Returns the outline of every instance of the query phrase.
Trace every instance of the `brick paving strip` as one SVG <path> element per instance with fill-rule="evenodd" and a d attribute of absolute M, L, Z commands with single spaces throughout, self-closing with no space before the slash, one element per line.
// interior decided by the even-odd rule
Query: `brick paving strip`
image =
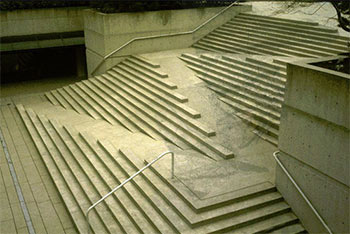
<path fill-rule="evenodd" d="M 31 219 L 25 202 L 21 188 L 20 188 L 16 173 L 11 159 L 9 152 L 8 152 L 6 143 L 2 133 L 2 131 L 0 128 L 0 138 L 1 142 L 7 161 L 10 171 L 13 182 L 15 186 L 18 197 L 23 213 L 27 226 L 28 230 L 30 234 L 35 234 L 35 233 Z"/>

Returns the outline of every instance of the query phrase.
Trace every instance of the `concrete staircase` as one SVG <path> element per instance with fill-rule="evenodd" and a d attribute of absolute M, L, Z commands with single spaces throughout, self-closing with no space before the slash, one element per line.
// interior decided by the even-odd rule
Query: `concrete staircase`
<path fill-rule="evenodd" d="M 337 34 L 337 29 L 326 28 L 318 25 L 318 23 L 292 20 L 265 16 L 256 15 L 249 13 L 241 13 L 225 24 L 207 35 L 194 44 L 193 47 L 209 51 L 229 53 L 258 54 L 280 56 L 313 57 L 329 56 L 349 51 L 349 38 Z"/>
<path fill-rule="evenodd" d="M 286 231 L 290 233 L 301 233 L 305 231 L 294 214 L 273 185 L 268 182 L 259 184 L 236 191 L 205 199 L 199 199 L 177 178 L 169 179 L 169 172 L 159 164 L 146 171 L 98 206 L 91 214 L 91 229 L 96 233 L 221 233 L 225 232 L 242 233 L 271 232 L 280 233 Z M 72 126 L 60 124 L 57 120 L 49 119 L 43 115 L 37 115 L 33 110 L 17 104 L 17 109 L 38 150 L 80 233 L 86 233 L 87 229 L 84 214 L 90 205 L 145 165 L 133 152 L 126 148 L 116 149 L 108 140 L 97 140 L 86 132 L 79 132 Z"/>
<path fill-rule="evenodd" d="M 236 110 L 236 115 L 255 126 L 260 132 L 261 137 L 276 145 L 277 144 L 281 106 L 283 101 L 286 78 L 286 70 L 285 66 L 281 65 L 282 61 L 277 62 L 259 60 L 251 57 L 241 58 L 223 55 L 221 56 L 207 54 L 203 54 L 199 56 L 190 54 L 182 54 L 181 59 L 187 63 L 187 66 L 196 72 L 198 77 L 207 83 L 208 87 L 220 95 L 220 100 L 226 103 Z"/>
<path fill-rule="evenodd" d="M 233 153 L 229 150 L 223 147 L 211 139 L 215 132 L 200 122 L 200 113 L 191 108 L 185 104 L 189 99 L 176 92 L 177 86 L 166 79 L 169 76 L 159 70 L 159 65 L 145 59 L 139 56 L 132 56 L 104 74 L 55 90 L 45 93 L 46 97 L 55 105 L 60 105 L 67 109 L 74 109 L 77 113 L 86 114 L 96 119 L 103 119 L 112 124 L 120 124 L 132 132 L 140 131 L 155 139 L 164 139 L 176 145 L 182 149 L 193 148 L 215 160 L 233 158 Z"/>

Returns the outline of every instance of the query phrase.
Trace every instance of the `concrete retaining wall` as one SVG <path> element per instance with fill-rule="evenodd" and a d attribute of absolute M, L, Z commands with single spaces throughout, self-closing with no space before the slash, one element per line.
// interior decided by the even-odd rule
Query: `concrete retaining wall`
<path fill-rule="evenodd" d="M 71 8 L 60 8 L 38 9 L 34 9 L 10 11 L 4 11 L 0 12 L 1 22 L 1 37 L 16 40 L 16 42 L 6 43 L 1 42 L 1 51 L 6 51 L 28 49 L 42 48 L 58 46 L 66 46 L 71 45 L 84 44 L 84 40 L 83 36 L 75 37 L 61 37 L 55 34 L 70 32 L 83 32 L 84 29 L 83 14 L 82 10 L 85 8 L 77 7 L 73 7 Z M 42 35 L 49 39 L 32 40 L 27 36 Z M 18 40 L 21 36 L 23 39 Z"/>
<path fill-rule="evenodd" d="M 156 35 L 171 33 L 188 31 L 192 30 L 224 8 L 218 7 L 216 8 L 188 9 L 182 10 L 171 10 L 148 12 L 127 13 L 105 14 L 91 10 L 85 10 L 84 19 L 85 24 L 84 29 L 87 52 L 88 73 L 90 74 L 101 60 L 105 56 L 125 43 L 136 37 Z M 132 54 L 144 53 L 156 51 L 184 48 L 188 47 L 215 28 L 223 24 L 240 12 L 251 10 L 251 6 L 245 5 L 233 7 L 194 34 L 154 39 L 148 39 L 132 43 L 116 54 L 117 57 L 108 59 L 97 71 L 94 75 L 101 73 L 118 63 L 125 56 Z"/>
<path fill-rule="evenodd" d="M 306 60 L 302 62 L 295 62 L 287 65 L 288 78 L 287 79 L 285 99 L 282 111 L 279 138 L 280 159 L 295 180 L 334 233 L 349 233 L 349 167 L 350 163 L 349 132 L 349 85 L 350 75 L 318 67 L 310 64 L 336 58 Z M 319 233 L 325 230 L 282 171 L 279 168 L 276 172 L 276 186 L 291 206 L 309 232 Z"/>

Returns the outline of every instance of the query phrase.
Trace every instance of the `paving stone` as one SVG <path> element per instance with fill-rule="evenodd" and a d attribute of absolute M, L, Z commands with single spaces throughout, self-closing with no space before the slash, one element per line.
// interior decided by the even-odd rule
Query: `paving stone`
<path fill-rule="evenodd" d="M 19 204 L 21 203 L 13 203 L 12 205 L 11 203 L 11 208 L 12 212 L 16 227 L 17 230 L 24 227 L 27 227 L 24 217 L 21 205 Z"/>
<path fill-rule="evenodd" d="M 45 228 L 43 220 L 40 214 L 40 212 L 36 203 L 34 202 L 26 202 L 26 203 L 32 223 L 36 233 L 47 233 L 46 229 Z"/>
<path fill-rule="evenodd" d="M 0 223 L 0 233 L 16 233 L 16 230 L 14 221 L 11 218 L 10 220 L 2 221 Z"/>
<path fill-rule="evenodd" d="M 50 201 L 46 201 L 46 202 L 39 203 L 38 206 L 41 215 L 45 226 L 47 231 L 47 233 L 51 234 L 64 233 L 62 225 L 58 216 L 57 215 L 55 210 Z"/>

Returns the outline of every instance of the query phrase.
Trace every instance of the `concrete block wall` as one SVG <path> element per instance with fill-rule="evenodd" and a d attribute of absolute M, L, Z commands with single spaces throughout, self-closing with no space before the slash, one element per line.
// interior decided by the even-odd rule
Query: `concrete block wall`
<path fill-rule="evenodd" d="M 90 75 L 102 58 L 125 43 L 134 38 L 139 37 L 189 31 L 194 29 L 223 9 L 222 7 L 216 7 L 214 8 L 190 9 L 127 13 L 106 14 L 90 10 L 85 10 L 84 19 L 84 28 L 88 69 Z M 238 13 L 251 10 L 251 6 L 247 5 L 238 5 L 231 8 L 227 11 L 193 34 L 137 41 L 124 48 L 115 56 L 119 57 L 109 59 L 98 69 L 94 75 L 101 73 L 118 63 L 123 57 L 132 54 L 144 53 L 156 51 L 184 48 L 188 47 L 205 35 L 217 27 L 223 24 L 232 18 Z"/>
<path fill-rule="evenodd" d="M 312 65 L 312 64 L 337 58 L 330 58 L 312 59 L 287 64 L 287 79 L 285 99 L 282 110 L 279 138 L 280 159 L 289 172 L 334 233 L 349 233 L 349 167 L 350 163 L 349 140 L 349 85 L 350 75 Z M 297 192 L 280 168 L 276 170 L 276 183 L 277 187 L 298 216 L 308 231 L 318 233 L 326 231 Z"/>

